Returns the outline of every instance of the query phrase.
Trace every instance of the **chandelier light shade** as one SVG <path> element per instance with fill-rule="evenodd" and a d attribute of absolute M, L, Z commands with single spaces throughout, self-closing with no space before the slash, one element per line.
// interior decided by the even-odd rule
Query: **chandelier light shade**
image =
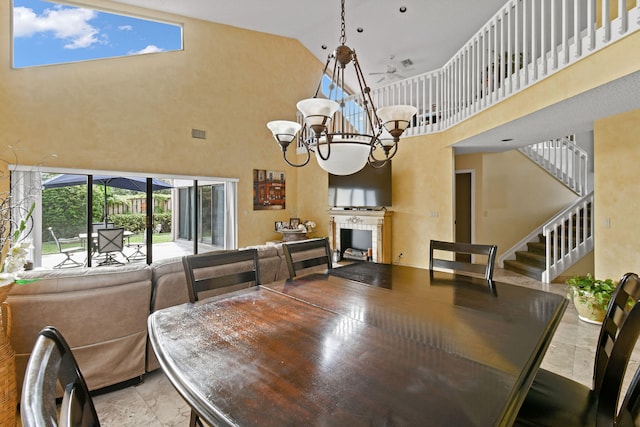
<path fill-rule="evenodd" d="M 368 140 L 360 137 L 358 140 L 352 139 L 345 141 L 334 139 L 330 145 L 331 155 L 328 155 L 329 145 L 326 141 L 320 141 L 315 148 L 316 159 L 321 168 L 334 175 L 350 175 L 360 170 L 366 165 L 369 158 L 371 147 Z"/>
<path fill-rule="evenodd" d="M 302 113 L 305 119 L 305 123 L 318 134 L 320 134 L 327 128 L 327 124 L 332 118 L 335 113 L 339 108 L 339 104 L 336 102 L 328 99 L 316 98 L 310 98 L 298 102 L 297 105 L 298 110 Z"/>
<path fill-rule="evenodd" d="M 292 142 L 301 128 L 301 125 L 297 122 L 281 120 L 267 122 L 267 126 L 272 132 L 277 141 L 281 144 L 284 143 L 288 144 Z"/>
<path fill-rule="evenodd" d="M 345 0 L 341 0 L 341 30 L 340 45 L 328 56 L 321 80 L 315 94 L 312 98 L 302 100 L 297 103 L 297 108 L 304 118 L 304 126 L 296 122 L 280 120 L 272 121 L 266 124 L 281 148 L 284 160 L 291 166 L 300 167 L 308 163 L 312 151 L 321 168 L 334 175 L 348 175 L 357 172 L 368 163 L 375 167 L 381 167 L 396 154 L 400 137 L 409 126 L 418 109 L 410 105 L 385 106 L 376 111 L 371 95 L 371 91 L 366 83 L 354 50 L 346 46 L 345 13 Z M 350 91 L 344 87 L 344 74 L 348 64 L 353 64 L 359 86 L 359 95 L 349 96 Z M 301 163 L 294 163 L 287 159 L 287 149 L 293 141 L 295 148 L 302 147 L 306 150 L 306 159 Z M 327 98 L 318 98 L 324 76 L 330 77 L 331 82 Z"/>
<path fill-rule="evenodd" d="M 409 125 L 412 118 L 417 112 L 417 107 L 406 105 L 401 106 L 389 106 L 378 109 L 377 113 L 384 127 L 393 138 L 395 142 L 398 142 L 400 136 Z"/>

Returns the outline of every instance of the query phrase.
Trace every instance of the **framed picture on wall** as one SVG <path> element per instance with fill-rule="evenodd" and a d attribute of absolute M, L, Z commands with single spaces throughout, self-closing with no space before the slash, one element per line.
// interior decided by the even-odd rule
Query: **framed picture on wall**
<path fill-rule="evenodd" d="M 292 229 L 297 229 L 300 223 L 300 219 L 298 218 L 290 218 L 289 223 L 289 227 Z"/>
<path fill-rule="evenodd" d="M 253 189 L 253 210 L 281 210 L 285 209 L 286 203 L 286 184 L 285 173 L 281 171 L 264 170 L 260 169 L 253 169 Z"/>

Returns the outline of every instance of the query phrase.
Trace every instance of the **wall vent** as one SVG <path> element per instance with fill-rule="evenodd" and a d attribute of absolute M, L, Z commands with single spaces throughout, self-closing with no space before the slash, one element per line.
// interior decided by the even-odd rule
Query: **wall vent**
<path fill-rule="evenodd" d="M 192 129 L 192 138 L 202 139 L 206 139 L 206 130 Z"/>

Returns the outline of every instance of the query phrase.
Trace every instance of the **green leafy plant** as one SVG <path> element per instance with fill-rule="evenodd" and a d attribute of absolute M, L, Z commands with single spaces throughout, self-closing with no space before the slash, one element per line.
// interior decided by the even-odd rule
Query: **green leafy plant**
<path fill-rule="evenodd" d="M 609 304 L 611 297 L 617 286 L 611 279 L 602 280 L 594 278 L 590 273 L 584 276 L 577 275 L 567 279 L 566 284 L 569 286 L 571 294 L 578 297 L 581 302 L 589 304 L 595 309 L 606 310 Z"/>

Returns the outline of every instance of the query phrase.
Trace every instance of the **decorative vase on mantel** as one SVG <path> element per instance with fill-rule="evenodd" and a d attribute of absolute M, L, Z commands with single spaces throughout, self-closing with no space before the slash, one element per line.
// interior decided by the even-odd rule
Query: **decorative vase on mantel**
<path fill-rule="evenodd" d="M 10 333 L 10 313 L 5 306 L 5 300 L 14 283 L 5 284 L 0 286 L 0 304 L 2 308 L 3 315 L 0 322 L 0 426 L 16 426 L 17 393 L 15 370 L 15 352 L 8 337 Z"/>

